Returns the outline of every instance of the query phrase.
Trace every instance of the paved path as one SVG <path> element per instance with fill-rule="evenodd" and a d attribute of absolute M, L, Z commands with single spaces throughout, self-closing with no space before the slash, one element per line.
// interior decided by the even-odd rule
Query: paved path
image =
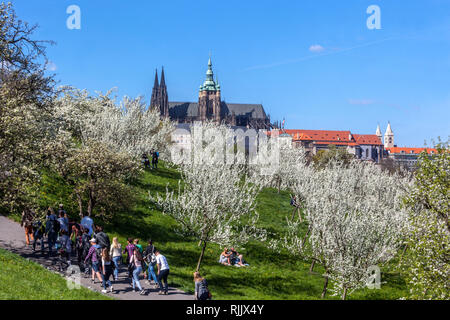
<path fill-rule="evenodd" d="M 40 243 L 38 242 L 36 246 L 36 251 L 34 254 L 31 246 L 26 245 L 24 229 L 17 223 L 3 216 L 0 216 L 0 247 L 22 256 L 40 264 L 51 271 L 58 272 L 57 258 L 48 258 L 40 252 Z M 121 266 L 121 271 L 119 274 L 119 280 L 113 283 L 114 290 L 113 294 L 108 293 L 107 295 L 117 299 L 130 300 L 193 300 L 193 295 L 187 294 L 174 288 L 169 287 L 168 295 L 158 295 L 159 289 L 155 289 L 144 281 L 141 275 L 141 285 L 146 291 L 146 295 L 141 295 L 137 292 L 133 293 L 131 282 L 127 277 L 126 266 Z M 81 277 L 81 284 L 89 288 L 94 291 L 101 292 L 102 288 L 98 280 L 93 285 L 90 278 Z M 74 259 L 72 257 L 72 263 L 75 264 Z M 44 247 L 47 248 L 47 243 Z M 170 283 L 170 274 L 169 281 Z"/>

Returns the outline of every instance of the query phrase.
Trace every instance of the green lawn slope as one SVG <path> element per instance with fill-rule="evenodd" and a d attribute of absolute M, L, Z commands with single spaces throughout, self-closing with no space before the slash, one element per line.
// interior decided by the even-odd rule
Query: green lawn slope
<path fill-rule="evenodd" d="M 309 273 L 310 261 L 303 261 L 290 256 L 285 252 L 274 252 L 261 243 L 251 242 L 241 251 L 251 267 L 241 268 L 224 266 L 217 263 L 222 248 L 213 244 L 207 246 L 200 273 L 207 278 L 211 290 L 215 299 L 320 299 L 323 285 L 322 270 L 320 266 L 316 267 L 313 274 Z M 106 230 L 111 238 L 117 236 L 122 244 L 126 246 L 126 237 L 141 238 L 141 244 L 145 247 L 147 240 L 151 238 L 156 246 L 167 258 L 171 268 L 169 279 L 169 284 L 192 294 L 194 287 L 192 274 L 196 266 L 200 251 L 195 239 L 183 237 L 176 232 L 177 226 L 176 222 L 156 209 L 148 199 L 149 192 L 153 194 L 166 192 L 166 184 L 171 189 L 177 188 L 180 175 L 176 170 L 166 167 L 162 164 L 158 170 L 146 171 L 133 185 L 138 201 L 132 210 L 116 214 L 114 219 L 106 224 Z M 286 217 L 291 217 L 292 212 L 289 193 L 283 191 L 279 193 L 274 189 L 266 189 L 259 195 L 257 209 L 260 215 L 260 225 L 272 233 L 283 234 L 286 223 Z M 350 294 L 349 299 L 397 299 L 407 295 L 406 285 L 402 278 L 389 267 L 382 270 L 382 284 L 379 290 L 360 290 Z M 44 179 L 41 191 L 41 203 L 43 207 L 63 202 L 73 217 L 77 217 L 77 205 L 70 197 L 71 191 L 57 176 L 47 175 Z M 327 299 L 338 299 L 338 297 L 327 296 Z"/>
<path fill-rule="evenodd" d="M 0 300 L 91 300 L 110 299 L 100 294 L 83 287 L 71 290 L 68 288 L 66 280 L 59 275 L 51 272 L 40 265 L 23 258 L 6 250 L 0 249 Z"/>

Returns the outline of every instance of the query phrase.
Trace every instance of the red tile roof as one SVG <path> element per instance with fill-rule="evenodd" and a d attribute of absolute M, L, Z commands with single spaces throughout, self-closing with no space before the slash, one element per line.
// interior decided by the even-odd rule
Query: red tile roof
<path fill-rule="evenodd" d="M 428 153 L 428 154 L 432 153 L 436 154 L 437 152 L 437 150 L 432 148 L 418 148 L 398 147 L 394 147 L 392 148 L 386 148 L 387 151 L 391 154 L 419 154 L 424 151 Z"/>
<path fill-rule="evenodd" d="M 313 142 L 317 145 L 341 145 L 346 146 L 369 145 L 373 145 L 382 146 L 383 144 L 380 140 L 377 135 L 361 135 L 353 134 L 349 131 L 316 130 L 304 130 L 300 129 L 296 130 L 290 129 L 282 130 L 280 132 L 286 133 L 292 136 L 293 141 L 304 141 Z M 267 135 L 271 136 L 271 132 L 267 132 Z"/>
<path fill-rule="evenodd" d="M 293 140 L 300 140 L 323 141 L 344 141 L 348 142 L 353 141 L 350 131 L 340 131 L 318 130 L 284 130 L 293 137 Z"/>
<path fill-rule="evenodd" d="M 362 145 L 383 145 L 383 144 L 380 139 L 377 135 L 367 135 L 353 134 L 353 138 L 354 137 L 357 144 Z"/>

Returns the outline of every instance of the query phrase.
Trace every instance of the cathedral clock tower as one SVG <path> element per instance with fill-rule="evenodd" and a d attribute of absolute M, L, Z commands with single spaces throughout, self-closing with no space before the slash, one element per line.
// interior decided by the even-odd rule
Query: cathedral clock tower
<path fill-rule="evenodd" d="M 222 122 L 221 121 L 221 94 L 220 85 L 214 81 L 214 75 L 212 69 L 212 63 L 210 57 L 208 64 L 208 69 L 206 75 L 206 79 L 204 83 L 200 86 L 199 93 L 199 117 L 202 122 L 208 119 L 213 120 L 218 123 Z"/>

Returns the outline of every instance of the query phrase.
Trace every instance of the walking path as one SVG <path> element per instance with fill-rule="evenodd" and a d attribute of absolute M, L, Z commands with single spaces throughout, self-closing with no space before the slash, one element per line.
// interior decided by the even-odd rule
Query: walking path
<path fill-rule="evenodd" d="M 48 258 L 40 252 L 40 243 L 38 242 L 36 246 L 36 251 L 34 254 L 31 246 L 26 245 L 24 228 L 17 223 L 3 216 L 0 216 L 0 247 L 8 250 L 23 257 L 40 264 L 51 271 L 59 272 L 57 261 L 57 257 Z M 116 299 L 129 300 L 194 300 L 193 296 L 177 289 L 169 287 L 168 295 L 158 295 L 159 289 L 153 289 L 145 280 L 141 279 L 141 285 L 146 291 L 146 295 L 139 295 L 139 292 L 133 292 L 131 282 L 127 275 L 126 267 L 122 265 L 119 275 L 119 280 L 113 283 L 114 290 L 114 294 L 108 293 L 107 295 Z M 91 281 L 91 277 L 87 278 L 81 277 L 81 285 L 85 286 L 94 291 L 101 292 L 102 288 L 98 280 L 94 285 Z M 72 265 L 76 263 L 72 257 Z M 46 243 L 45 248 L 48 248 Z"/>

